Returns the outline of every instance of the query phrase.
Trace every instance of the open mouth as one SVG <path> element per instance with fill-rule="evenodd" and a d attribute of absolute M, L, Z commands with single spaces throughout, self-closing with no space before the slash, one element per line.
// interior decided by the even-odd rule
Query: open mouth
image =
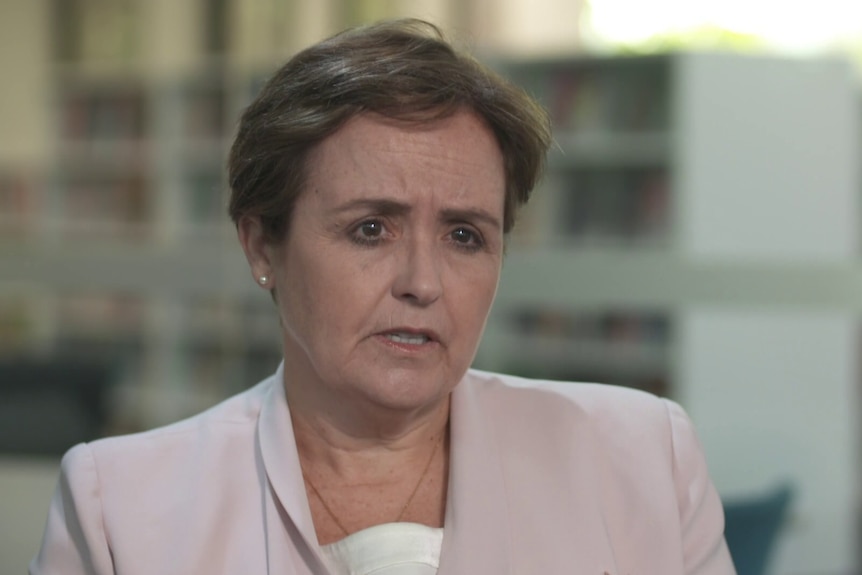
<path fill-rule="evenodd" d="M 415 345 L 421 345 L 430 341 L 430 337 L 420 334 L 394 333 L 388 333 L 384 336 L 391 341 L 402 344 Z"/>

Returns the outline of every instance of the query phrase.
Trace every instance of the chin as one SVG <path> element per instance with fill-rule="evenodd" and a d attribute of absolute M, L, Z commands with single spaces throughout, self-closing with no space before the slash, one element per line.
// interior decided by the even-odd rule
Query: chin
<path fill-rule="evenodd" d="M 375 403 L 383 407 L 395 410 L 414 410 L 436 405 L 447 398 L 457 382 L 450 382 L 445 380 L 438 375 L 409 373 L 400 373 L 382 377 L 378 382 L 384 381 L 383 385 L 379 384 L 368 390 L 368 397 Z"/>

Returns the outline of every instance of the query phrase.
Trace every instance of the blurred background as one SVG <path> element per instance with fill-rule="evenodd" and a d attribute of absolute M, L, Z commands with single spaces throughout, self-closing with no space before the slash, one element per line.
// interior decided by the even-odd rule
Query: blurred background
<path fill-rule="evenodd" d="M 239 114 L 275 67 L 299 49 L 350 25 L 405 15 L 432 19 L 460 44 L 538 97 L 552 113 L 556 142 L 544 181 L 512 235 L 500 290 L 475 366 L 536 377 L 596 381 L 645 389 L 678 400 L 693 416 L 728 515 L 728 537 L 741 574 L 829 575 L 860 574 L 860 438 L 860 366 L 862 303 L 859 65 L 862 61 L 862 3 L 851 0 L 790 3 L 777 0 L 103 0 L 1 0 L 0 10 L 0 573 L 20 573 L 36 551 L 62 453 L 77 441 L 151 428 L 199 411 L 271 374 L 280 359 L 279 331 L 271 302 L 251 279 L 225 212 L 224 160 Z"/>

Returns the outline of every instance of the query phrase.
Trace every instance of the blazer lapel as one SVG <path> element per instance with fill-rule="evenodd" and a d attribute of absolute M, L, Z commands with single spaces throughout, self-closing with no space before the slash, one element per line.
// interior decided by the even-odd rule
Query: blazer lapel
<path fill-rule="evenodd" d="M 581 573 L 590 575 L 617 574 L 617 564 L 605 514 L 605 497 L 602 478 L 606 470 L 604 456 L 596 446 L 589 415 L 578 407 L 564 408 L 550 396 L 546 396 L 554 405 L 541 406 L 527 389 L 523 393 L 500 381 L 487 381 L 483 373 L 469 372 L 453 393 L 451 419 L 451 468 L 440 575 L 458 575 L 465 573 L 497 575 L 531 573 Z"/>
<path fill-rule="evenodd" d="M 567 449 L 557 455 L 557 460 L 567 455 L 571 460 L 562 464 L 569 469 L 570 482 L 556 493 L 567 502 L 571 513 L 566 529 L 572 557 L 578 567 L 576 573 L 603 575 L 616 575 L 618 571 L 617 561 L 606 514 L 605 487 L 603 479 L 606 469 L 604 454 L 600 452 L 589 421 L 589 416 L 578 409 L 574 415 L 571 427 L 572 444 L 566 445 Z"/>
<path fill-rule="evenodd" d="M 462 381 L 455 389 L 452 395 L 450 419 L 450 467 L 443 544 L 438 575 L 458 575 L 466 573 L 504 575 L 510 573 L 509 549 L 509 520 L 506 505 L 507 499 L 503 481 L 499 449 L 480 409 L 474 388 Z"/>
<path fill-rule="evenodd" d="M 563 423 L 545 421 L 540 412 L 530 416 L 532 425 L 513 428 L 511 421 L 498 421 L 489 413 L 483 395 L 498 392 L 484 389 L 483 376 L 469 372 L 452 393 L 450 421 L 450 467 L 443 543 L 439 575 L 483 574 L 508 575 L 532 566 L 544 573 L 580 573 L 600 575 L 606 572 L 616 575 L 615 558 L 604 514 L 602 475 L 606 469 L 603 454 L 596 448 L 588 415 L 577 408 Z M 258 423 L 260 458 L 268 480 L 263 499 L 265 517 L 269 573 L 326 574 L 305 490 L 283 386 L 283 366 L 278 369 Z M 518 468 L 520 455 L 526 448 L 533 452 L 531 459 L 542 463 L 524 473 L 523 467 L 518 472 L 520 479 L 507 489 L 506 474 Z M 525 524 L 538 521 L 552 538 L 524 532 Z M 542 509 L 564 510 L 546 524 Z M 512 420 L 525 417 L 519 405 L 512 404 Z M 548 437 L 569 437 L 558 445 L 548 441 Z M 542 479 L 549 476 L 557 478 L 549 483 Z M 551 429 L 560 424 L 566 429 Z"/>
<path fill-rule="evenodd" d="M 319 546 L 306 493 L 290 415 L 285 395 L 282 363 L 276 372 L 270 392 L 262 407 L 258 424 L 260 455 L 268 482 L 264 495 L 264 512 L 266 516 L 267 560 L 269 572 L 274 574 L 297 573 L 327 574 L 327 570 L 318 552 Z"/>

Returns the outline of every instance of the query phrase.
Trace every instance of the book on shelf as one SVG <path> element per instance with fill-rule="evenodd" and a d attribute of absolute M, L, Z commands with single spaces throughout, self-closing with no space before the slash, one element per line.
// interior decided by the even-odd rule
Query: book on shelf
<path fill-rule="evenodd" d="M 274 372 L 281 358 L 281 338 L 277 328 L 277 312 L 270 301 L 258 302 L 250 300 L 239 301 L 221 296 L 203 298 L 199 297 L 187 302 L 187 321 L 184 338 L 184 361 L 187 367 L 186 375 L 189 385 L 226 395 L 240 391 Z"/>
<path fill-rule="evenodd" d="M 602 246 L 650 244 L 667 237 L 670 223 L 670 194 L 667 175 L 664 169 L 618 168 L 593 168 L 572 170 L 566 181 L 566 188 L 562 193 L 556 224 L 562 236 L 577 240 L 580 244 Z"/>
<path fill-rule="evenodd" d="M 608 344 L 623 343 L 633 343 L 653 346 L 660 345 L 667 345 L 671 336 L 670 321 L 668 314 L 662 311 L 642 310 L 630 310 L 576 311 L 543 307 L 526 307 L 513 312 L 510 317 L 511 324 L 520 335 L 538 338 L 550 338 L 599 342 Z"/>
<path fill-rule="evenodd" d="M 41 179 L 33 175 L 23 173 L 19 171 L 0 172 L 0 239 L 7 237 L 19 238 L 33 232 L 38 223 L 38 218 L 41 210 L 43 187 Z"/>
<path fill-rule="evenodd" d="M 631 70 L 621 78 L 623 84 L 619 89 L 626 97 L 624 108 L 620 112 L 620 123 L 623 129 L 636 131 L 659 132 L 669 131 L 670 125 L 670 96 L 671 84 L 669 59 L 655 61 L 636 70 Z"/>
<path fill-rule="evenodd" d="M 151 203 L 153 199 L 146 181 L 142 175 L 136 174 L 120 175 L 116 176 L 95 174 L 69 174 L 66 179 L 61 180 L 57 185 L 61 195 L 60 201 L 62 208 L 61 219 L 69 235 L 98 236 L 106 231 L 111 234 L 136 236 L 152 224 L 151 218 L 152 208 Z"/>
<path fill-rule="evenodd" d="M 139 294 L 96 291 L 74 291 L 59 294 L 55 309 L 58 331 L 67 336 L 75 336 L 84 338 L 111 339 L 119 337 L 141 338 L 146 310 L 146 300 Z"/>
<path fill-rule="evenodd" d="M 632 133 L 648 131 L 666 131 L 669 126 L 669 107 L 668 98 L 670 78 L 668 58 L 633 59 L 625 62 L 613 62 L 607 66 L 598 66 L 596 60 L 587 58 L 564 62 L 534 62 L 522 63 L 509 70 L 509 75 L 546 105 L 555 129 L 576 132 L 597 132 Z"/>
<path fill-rule="evenodd" d="M 671 317 L 662 310 L 637 310 L 577 311 L 539 307 L 520 309 L 509 317 L 517 335 L 513 339 L 503 338 L 506 347 L 504 371 L 520 376 L 556 380 L 604 383 L 637 388 L 660 395 L 668 395 L 670 391 L 670 348 L 672 333 Z"/>
<path fill-rule="evenodd" d="M 103 140 L 139 140 L 144 137 L 147 120 L 147 101 L 140 86 L 124 83 L 120 85 L 95 85 L 84 88 L 77 87 L 61 95 L 62 137 L 66 140 L 74 141 Z"/>
<path fill-rule="evenodd" d="M 221 141 L 227 129 L 227 99 L 226 86 L 223 78 L 219 77 L 191 84 L 185 88 L 183 111 L 184 135 L 187 140 L 210 140 Z"/>
<path fill-rule="evenodd" d="M 632 233 L 638 238 L 649 241 L 659 240 L 670 236 L 671 214 L 671 192 L 668 174 L 664 169 L 645 172 L 638 181 L 635 196 L 634 215 Z"/>

